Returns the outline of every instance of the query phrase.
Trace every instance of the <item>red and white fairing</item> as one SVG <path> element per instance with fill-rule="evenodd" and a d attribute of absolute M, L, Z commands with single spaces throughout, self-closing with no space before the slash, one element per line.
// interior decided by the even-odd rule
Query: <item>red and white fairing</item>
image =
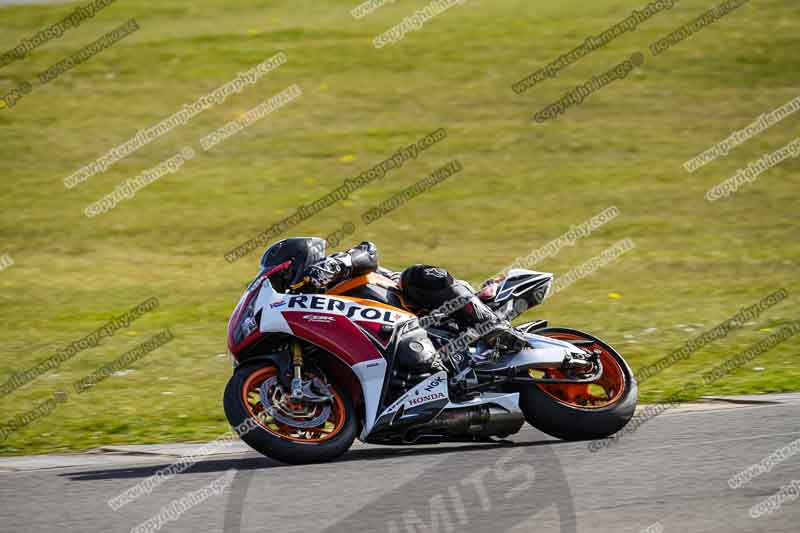
<path fill-rule="evenodd" d="M 285 333 L 307 341 L 331 353 L 353 370 L 361 385 L 366 413 L 361 439 L 368 434 L 374 425 L 386 374 L 386 361 L 376 345 L 386 348 L 396 325 L 415 316 L 410 313 L 381 303 L 351 297 L 316 294 L 288 295 L 275 291 L 266 276 L 252 285 L 242 298 L 233 315 L 229 327 L 229 347 L 234 358 L 248 346 L 267 333 Z M 260 323 L 239 342 L 235 342 L 233 332 L 241 323 L 245 314 L 250 317 L 260 316 Z"/>

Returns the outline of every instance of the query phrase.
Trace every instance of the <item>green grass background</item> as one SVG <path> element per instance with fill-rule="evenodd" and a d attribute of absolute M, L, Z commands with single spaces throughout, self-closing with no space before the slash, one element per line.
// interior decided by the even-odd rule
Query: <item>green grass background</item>
<path fill-rule="evenodd" d="M 564 274 L 624 237 L 633 239 L 637 248 L 525 315 L 593 332 L 617 347 L 635 368 L 654 361 L 768 293 L 784 286 L 791 296 L 752 323 L 647 381 L 640 393 L 645 402 L 663 398 L 711 366 L 799 317 L 798 310 L 798 193 L 800 160 L 787 160 L 729 198 L 709 205 L 704 192 L 759 156 L 783 146 L 798 135 L 798 113 L 690 176 L 681 163 L 800 93 L 800 4 L 792 0 L 755 0 L 656 58 L 646 46 L 717 4 L 685 0 L 519 97 L 510 85 L 647 4 L 644 0 L 583 1 L 471 0 L 436 17 L 398 43 L 376 50 L 371 39 L 426 4 L 423 0 L 399 0 L 357 21 L 348 13 L 359 1 L 126 1 L 113 4 L 88 22 L 0 70 L 1 95 L 134 16 L 142 29 L 44 87 L 38 85 L 12 109 L 0 109 L 0 254 L 9 253 L 17 264 L 0 272 L 0 381 L 28 367 L 152 295 L 161 299 L 160 309 L 0 401 L 0 424 L 10 420 L 168 326 L 177 339 L 80 397 L 74 394 L 51 414 L 0 442 L 0 455 L 89 448 L 107 444 L 211 439 L 227 428 L 220 400 L 230 370 L 225 341 L 226 319 L 257 267 L 258 252 L 230 265 L 222 254 L 430 131 L 444 126 L 449 137 L 406 165 L 297 227 L 292 234 L 325 236 L 350 221 L 359 223 L 351 241 L 372 240 L 379 246 L 383 264 L 398 269 L 415 262 L 439 264 L 475 284 L 613 204 L 622 211 L 617 219 L 535 267 Z M 200 115 L 73 190 L 65 190 L 62 178 L 278 51 L 287 53 L 288 63 L 234 97 Z M 718 394 L 796 390 L 800 387 L 797 341 L 789 340 L 703 392 Z M 573 87 L 638 52 L 646 53 L 646 64 L 552 122 L 536 125 L 532 115 Z M 98 219 L 85 218 L 82 208 L 188 145 L 195 147 L 199 156 Z M 71 12 L 77 4 L 0 8 L 0 49 L 4 51 Z M 305 94 L 206 154 L 200 149 L 199 139 L 295 82 Z M 457 157 L 465 170 L 368 227 L 358 221 L 361 213 Z"/>

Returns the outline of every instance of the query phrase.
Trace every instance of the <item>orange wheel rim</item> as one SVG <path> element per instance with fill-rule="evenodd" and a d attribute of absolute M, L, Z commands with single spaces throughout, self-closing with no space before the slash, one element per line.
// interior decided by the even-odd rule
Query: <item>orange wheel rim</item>
<path fill-rule="evenodd" d="M 543 392 L 557 401 L 571 407 L 585 409 L 597 409 L 607 407 L 619 401 L 625 389 L 625 375 L 621 366 L 608 349 L 598 342 L 594 342 L 581 347 L 600 351 L 600 359 L 603 369 L 602 375 L 594 382 L 586 384 L 536 384 Z M 566 332 L 544 332 L 544 336 L 566 341 L 588 341 L 592 339 Z M 569 376 L 559 369 L 548 369 L 545 377 L 562 379 Z"/>
<path fill-rule="evenodd" d="M 278 375 L 278 370 L 274 367 L 265 367 L 256 371 L 247 378 L 242 388 L 242 401 L 250 417 L 254 419 L 263 429 L 281 438 L 295 442 L 310 443 L 319 443 L 330 439 L 339 434 L 344 426 L 346 418 L 346 412 L 343 399 L 340 394 L 334 387 L 330 386 L 333 398 L 330 414 L 326 420 L 318 426 L 311 428 L 299 428 L 283 423 L 272 417 L 267 413 L 262 402 L 260 391 L 261 385 L 269 379 Z M 294 410 L 303 408 L 306 404 L 302 402 L 288 402 Z M 321 404 L 307 404 L 316 409 Z M 306 378 L 314 376 L 307 374 Z"/>

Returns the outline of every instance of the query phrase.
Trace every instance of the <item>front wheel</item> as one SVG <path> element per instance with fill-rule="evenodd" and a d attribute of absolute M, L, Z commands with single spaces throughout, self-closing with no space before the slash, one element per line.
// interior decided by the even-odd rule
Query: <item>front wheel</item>
<path fill-rule="evenodd" d="M 595 382 L 588 384 L 527 384 L 520 387 L 520 406 L 528 423 L 542 431 L 563 440 L 581 440 L 605 438 L 621 430 L 634 415 L 638 394 L 638 386 L 632 371 L 622 357 L 606 343 L 588 334 L 575 330 L 563 328 L 544 328 L 533 333 L 569 342 L 579 342 L 580 348 L 598 353 L 603 369 L 602 375 Z M 560 369 L 547 370 L 545 378 L 562 378 L 566 377 Z"/>
<path fill-rule="evenodd" d="M 293 401 L 287 391 L 283 390 L 278 378 L 278 369 L 270 364 L 246 363 L 237 368 L 227 384 L 224 395 L 224 409 L 229 422 L 234 427 L 247 427 L 248 431 L 243 432 L 240 436 L 252 448 L 264 455 L 286 463 L 299 464 L 327 461 L 337 458 L 347 451 L 355 438 L 358 426 L 352 400 L 322 375 L 305 374 L 304 379 L 321 379 L 327 386 L 331 394 L 330 400 L 322 402 Z M 253 424 L 244 424 L 250 420 Z"/>

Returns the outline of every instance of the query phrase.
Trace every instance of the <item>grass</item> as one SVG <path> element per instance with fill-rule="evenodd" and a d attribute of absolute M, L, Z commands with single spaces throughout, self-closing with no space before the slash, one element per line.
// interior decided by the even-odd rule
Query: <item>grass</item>
<path fill-rule="evenodd" d="M 752 2 L 655 58 L 646 46 L 714 6 L 716 2 L 684 0 L 518 97 L 509 86 L 648 3 L 628 0 L 603 3 L 475 0 L 453 7 L 394 45 L 373 49 L 372 38 L 401 21 L 425 2 L 387 4 L 359 21 L 349 15 L 357 0 L 165 2 L 119 1 L 79 27 L 0 70 L 0 96 L 134 16 L 142 29 L 43 87 L 38 85 L 12 109 L 0 109 L 0 168 L 4 190 L 0 202 L 0 255 L 8 252 L 16 264 L 0 272 L 0 315 L 4 340 L 0 353 L 0 383 L 149 297 L 158 296 L 162 305 L 118 334 L 0 400 L 0 424 L 24 412 L 168 326 L 176 339 L 83 395 L 73 394 L 53 412 L 0 442 L 0 454 L 37 453 L 88 448 L 110 443 L 148 443 L 213 438 L 227 429 L 220 398 L 230 371 L 225 342 L 226 319 L 257 267 L 257 252 L 231 265 L 222 254 L 427 133 L 445 127 L 448 137 L 410 162 L 293 229 L 292 234 L 326 236 L 349 221 L 357 224 L 351 242 L 376 241 L 384 265 L 398 269 L 415 262 L 439 264 L 475 284 L 612 205 L 621 216 L 535 268 L 564 274 L 625 237 L 637 247 L 590 277 L 581 280 L 527 315 L 595 333 L 619 349 L 635 368 L 656 361 L 698 334 L 783 286 L 790 296 L 747 326 L 646 381 L 640 393 L 645 402 L 664 398 L 712 366 L 799 317 L 798 159 L 787 160 L 728 198 L 709 205 L 704 192 L 753 160 L 794 140 L 800 115 L 791 117 L 691 175 L 682 163 L 800 93 L 800 58 L 797 54 L 800 6 L 790 0 Z M 64 177 L 278 51 L 287 53 L 287 64 L 74 189 L 65 190 Z M 702 392 L 719 394 L 800 390 L 797 343 L 790 339 Z M 194 146 L 199 156 L 100 217 L 87 219 L 82 210 L 125 181 L 176 153 L 182 146 Z M 535 123 L 532 115 L 576 86 L 638 52 L 645 52 L 646 64 L 545 125 Z M 72 11 L 74 4 L 1 8 L 0 50 L 6 50 Z M 304 95 L 205 154 L 199 139 L 296 82 Z M 367 227 L 359 215 L 453 159 L 461 161 L 464 170 Z"/>

